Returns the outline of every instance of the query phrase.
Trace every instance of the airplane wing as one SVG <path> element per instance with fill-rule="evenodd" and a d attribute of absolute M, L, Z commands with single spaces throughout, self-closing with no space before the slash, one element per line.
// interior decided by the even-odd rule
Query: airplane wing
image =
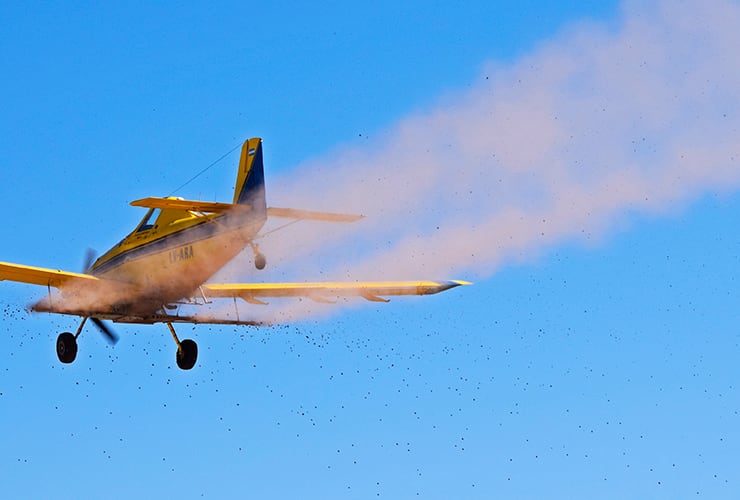
<path fill-rule="evenodd" d="M 251 304 L 264 305 L 263 298 L 277 298 L 306 297 L 320 303 L 334 303 L 329 298 L 348 297 L 361 297 L 371 301 L 388 302 L 384 296 L 417 295 L 435 294 L 458 286 L 472 284 L 465 281 L 397 281 L 393 282 L 317 282 L 295 283 L 259 283 L 209 284 L 200 286 L 198 300 L 208 300 L 216 298 L 240 298 Z M 118 323 L 146 324 L 163 323 L 177 323 L 268 326 L 273 323 L 246 318 L 223 316 L 210 316 L 206 313 L 193 315 L 170 314 L 163 310 L 147 314 L 132 314 L 109 312 L 98 314 L 102 319 L 109 319 Z M 68 314 L 85 315 L 85 313 L 68 311 Z"/>
<path fill-rule="evenodd" d="M 305 297 L 320 303 L 334 303 L 331 299 L 342 297 L 359 297 L 376 302 L 388 302 L 387 296 L 414 295 L 426 295 L 435 294 L 459 286 L 472 284 L 465 281 L 397 281 L 393 282 L 317 282 L 295 283 L 262 283 L 208 284 L 200 287 L 198 300 L 208 300 L 218 298 L 240 298 L 251 304 L 258 305 L 265 305 L 264 298 L 289 298 Z M 93 308 L 80 307 L 73 301 L 71 305 L 65 304 L 53 304 L 43 301 L 33 307 L 34 312 L 51 312 L 81 316 L 91 316 L 120 323 L 143 324 L 166 323 L 216 324 L 227 325 L 269 326 L 273 323 L 246 318 L 221 316 L 211 316 L 207 314 L 185 315 L 178 313 L 171 314 L 163 309 L 149 311 L 127 312 L 115 311 L 106 306 L 97 306 Z"/>
<path fill-rule="evenodd" d="M 4 262 L 0 262 L 0 281 L 6 280 L 75 291 L 70 303 L 56 303 L 45 299 L 34 305 L 33 310 L 86 316 L 92 314 L 116 321 L 139 323 L 152 323 L 165 321 L 259 325 L 255 322 L 199 317 L 159 316 L 155 314 L 147 317 L 129 317 L 125 314 L 114 313 L 107 304 L 101 302 L 100 297 L 110 298 L 111 303 L 116 298 L 133 296 L 141 291 L 128 284 L 99 279 L 92 275 Z M 204 298 L 240 298 L 251 304 L 266 304 L 260 299 L 273 298 L 306 297 L 317 302 L 331 303 L 333 299 L 344 297 L 359 297 L 376 302 L 388 302 L 387 297 L 392 296 L 437 294 L 455 287 L 472 284 L 465 281 L 448 281 L 315 282 L 293 283 L 255 283 L 207 284 L 200 286 Z M 85 299 L 86 292 L 96 299 L 92 301 Z"/>
<path fill-rule="evenodd" d="M 216 298 L 241 298 L 248 302 L 260 304 L 262 298 L 305 297 L 321 302 L 327 302 L 328 298 L 345 297 L 361 297 L 371 301 L 387 302 L 386 296 L 417 295 L 426 295 L 435 294 L 458 286 L 472 284 L 465 281 L 392 281 L 390 282 L 316 282 L 294 283 L 220 284 L 206 284 L 201 287 L 205 296 Z"/>
<path fill-rule="evenodd" d="M 73 281 L 94 283 L 100 280 L 96 277 L 88 274 L 78 273 L 24 265 L 2 262 L 0 262 L 0 281 L 5 280 L 58 288 Z"/>

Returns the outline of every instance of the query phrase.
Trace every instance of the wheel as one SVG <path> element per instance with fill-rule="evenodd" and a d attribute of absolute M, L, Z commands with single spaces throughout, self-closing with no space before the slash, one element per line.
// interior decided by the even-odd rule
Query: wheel
<path fill-rule="evenodd" d="M 190 339 L 185 339 L 180 342 L 180 347 L 177 351 L 176 360 L 179 368 L 185 370 L 190 370 L 195 365 L 197 358 L 198 350 L 196 342 Z"/>
<path fill-rule="evenodd" d="M 196 342 L 190 339 L 185 339 L 180 342 L 180 347 L 177 351 L 176 360 L 179 368 L 185 370 L 190 370 L 196 364 L 198 350 Z"/>
<path fill-rule="evenodd" d="M 77 343 L 74 335 L 69 332 L 59 334 L 56 345 L 56 349 L 59 360 L 63 363 L 67 364 L 71 363 L 75 360 L 77 352 Z"/>
<path fill-rule="evenodd" d="M 265 268 L 266 266 L 266 259 L 265 255 L 261 253 L 257 253 L 255 256 L 254 262 L 256 269 L 261 270 Z"/>

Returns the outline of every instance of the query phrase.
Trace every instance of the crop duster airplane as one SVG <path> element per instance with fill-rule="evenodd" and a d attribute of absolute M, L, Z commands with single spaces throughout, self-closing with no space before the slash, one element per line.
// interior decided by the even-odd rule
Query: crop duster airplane
<path fill-rule="evenodd" d="M 463 281 L 330 282 L 280 283 L 205 283 L 219 270 L 246 247 L 253 249 L 255 268 L 263 269 L 267 261 L 255 242 L 268 217 L 273 217 L 341 223 L 356 222 L 362 216 L 281 208 L 266 207 L 262 144 L 260 137 L 246 140 L 242 146 L 233 203 L 192 201 L 174 197 L 160 198 L 151 197 L 133 201 L 130 205 L 148 208 L 146 215 L 133 231 L 80 273 L 0 262 L 0 279 L 45 286 L 49 292 L 44 298 L 31 306 L 32 311 L 79 316 L 82 320 L 75 334 L 66 331 L 58 336 L 56 350 L 61 363 L 73 363 L 77 353 L 77 340 L 87 320 L 91 320 L 113 344 L 118 338 L 102 320 L 139 324 L 166 323 L 177 346 L 176 363 L 183 370 L 191 369 L 197 361 L 197 344 L 191 339 L 179 340 L 172 323 L 194 323 L 260 325 L 264 323 L 242 319 L 179 315 L 179 305 L 202 305 L 221 298 L 242 299 L 250 304 L 263 306 L 265 298 L 306 297 L 321 302 L 340 297 L 361 297 L 371 301 L 387 302 L 386 296 L 435 294 L 468 283 Z"/>

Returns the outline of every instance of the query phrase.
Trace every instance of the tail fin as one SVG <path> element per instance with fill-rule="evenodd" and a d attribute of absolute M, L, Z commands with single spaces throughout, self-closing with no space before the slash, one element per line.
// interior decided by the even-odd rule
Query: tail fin
<path fill-rule="evenodd" d="M 261 138 L 252 138 L 245 141 L 242 147 L 236 184 L 233 202 L 235 204 L 246 204 L 252 206 L 253 210 L 263 213 L 266 212 L 266 206 L 265 187 L 263 163 L 262 142 Z"/>

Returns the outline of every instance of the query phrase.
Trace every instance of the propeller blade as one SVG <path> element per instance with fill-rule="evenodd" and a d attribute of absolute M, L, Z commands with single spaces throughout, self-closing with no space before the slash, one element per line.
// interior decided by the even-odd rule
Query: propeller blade
<path fill-rule="evenodd" d="M 106 337 L 111 344 L 115 344 L 118 340 L 118 336 L 105 324 L 99 319 L 94 317 L 89 318 L 96 326 Z"/>
<path fill-rule="evenodd" d="M 92 266 L 94 262 L 96 255 L 96 253 L 94 249 L 88 248 L 85 255 L 84 265 L 82 273 L 87 273 L 88 271 Z"/>

